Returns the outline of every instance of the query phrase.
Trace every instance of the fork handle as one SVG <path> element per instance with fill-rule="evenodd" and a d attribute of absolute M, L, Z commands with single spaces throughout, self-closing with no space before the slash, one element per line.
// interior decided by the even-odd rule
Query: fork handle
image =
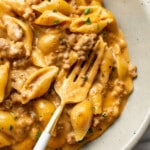
<path fill-rule="evenodd" d="M 63 104 L 59 106 L 58 106 L 52 117 L 48 123 L 46 127 L 42 133 L 33 150 L 45 150 L 46 147 L 51 136 L 52 131 L 53 131 L 60 116 L 63 110 L 64 106 Z"/>
<path fill-rule="evenodd" d="M 40 137 L 33 150 L 45 150 L 49 140 L 51 136 L 51 134 L 46 132 L 43 132 Z"/>

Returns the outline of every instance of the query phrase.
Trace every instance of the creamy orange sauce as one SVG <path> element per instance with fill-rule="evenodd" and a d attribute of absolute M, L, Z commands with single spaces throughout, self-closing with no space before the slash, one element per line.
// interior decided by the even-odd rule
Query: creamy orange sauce
<path fill-rule="evenodd" d="M 85 144 L 93 140 L 101 135 L 120 115 L 124 108 L 129 96 L 133 89 L 133 79 L 137 76 L 136 71 L 136 67 L 130 63 L 127 45 L 123 35 L 119 28 L 113 15 L 106 9 L 102 6 L 102 2 L 97 0 L 55 0 L 51 1 L 33 0 L 0 0 L 0 90 L 0 148 L 4 149 L 21 150 L 32 150 L 41 134 L 54 112 L 60 104 L 61 100 L 54 88 L 54 85 L 58 79 L 59 74 L 62 70 L 69 73 L 77 62 L 82 62 L 83 65 L 89 58 L 90 52 L 100 53 L 103 49 L 104 52 L 100 66 L 86 99 L 79 103 L 71 104 L 66 105 L 60 118 L 53 132 L 46 149 L 49 150 L 77 150 Z M 84 75 L 82 81 L 88 81 L 88 75 Z M 60 79 L 63 80 L 64 76 Z"/>

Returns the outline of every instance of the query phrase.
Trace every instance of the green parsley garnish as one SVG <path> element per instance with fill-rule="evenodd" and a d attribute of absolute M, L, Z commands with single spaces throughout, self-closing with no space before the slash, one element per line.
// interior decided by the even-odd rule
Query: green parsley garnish
<path fill-rule="evenodd" d="M 11 125 L 10 124 L 9 130 L 12 131 L 14 127 Z"/>
<path fill-rule="evenodd" d="M 108 32 L 105 30 L 102 32 L 103 36 L 106 36 Z"/>
<path fill-rule="evenodd" d="M 100 26 L 101 25 L 97 24 L 97 30 L 100 30 Z"/>
<path fill-rule="evenodd" d="M 84 15 L 86 15 L 90 13 L 91 12 L 91 8 L 86 8 L 84 11 Z"/>
<path fill-rule="evenodd" d="M 95 111 L 97 109 L 94 107 L 92 107 L 92 111 Z"/>
<path fill-rule="evenodd" d="M 53 24 L 56 25 L 60 23 L 59 20 L 54 20 Z"/>
<path fill-rule="evenodd" d="M 14 116 L 14 120 L 17 120 L 19 118 L 16 116 Z"/>
<path fill-rule="evenodd" d="M 36 134 L 36 139 L 40 139 L 39 138 L 41 134 L 41 131 L 39 129 Z"/>
<path fill-rule="evenodd" d="M 102 115 L 103 118 L 106 118 L 107 117 L 107 113 L 105 112 L 103 112 Z"/>
<path fill-rule="evenodd" d="M 87 133 L 90 134 L 94 133 L 93 132 L 93 129 L 91 128 L 90 127 Z"/>
<path fill-rule="evenodd" d="M 51 11 L 56 13 L 57 11 L 58 10 L 54 9 Z"/>
<path fill-rule="evenodd" d="M 91 23 L 91 21 L 89 17 L 88 17 L 86 21 L 84 22 L 88 25 L 92 24 Z"/>

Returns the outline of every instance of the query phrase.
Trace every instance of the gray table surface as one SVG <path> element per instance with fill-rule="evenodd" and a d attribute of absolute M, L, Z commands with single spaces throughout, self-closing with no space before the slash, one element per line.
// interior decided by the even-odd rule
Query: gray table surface
<path fill-rule="evenodd" d="M 135 150 L 150 150 L 150 125 L 149 128 L 148 128 L 143 136 L 136 146 L 132 149 Z"/>

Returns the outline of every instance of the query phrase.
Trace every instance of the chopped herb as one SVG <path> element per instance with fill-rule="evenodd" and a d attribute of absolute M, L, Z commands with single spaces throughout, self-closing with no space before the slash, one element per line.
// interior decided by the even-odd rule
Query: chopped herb
<path fill-rule="evenodd" d="M 56 25 L 60 23 L 59 20 L 54 20 L 53 24 Z"/>
<path fill-rule="evenodd" d="M 103 118 L 106 118 L 107 117 L 107 113 L 105 112 L 103 112 L 102 115 Z"/>
<path fill-rule="evenodd" d="M 17 120 L 19 118 L 16 116 L 14 116 L 14 120 Z"/>
<path fill-rule="evenodd" d="M 84 75 L 81 77 L 81 78 L 86 81 L 88 80 L 88 76 Z"/>
<path fill-rule="evenodd" d="M 105 30 L 102 32 L 103 36 L 106 36 L 107 35 L 107 31 Z"/>
<path fill-rule="evenodd" d="M 97 24 L 97 30 L 100 30 L 100 26 L 101 25 Z"/>
<path fill-rule="evenodd" d="M 13 126 L 11 125 L 10 124 L 9 130 L 12 131 L 13 130 Z"/>
<path fill-rule="evenodd" d="M 54 9 L 51 11 L 56 13 L 57 11 L 58 10 Z"/>
<path fill-rule="evenodd" d="M 93 132 L 93 129 L 91 128 L 90 127 L 87 133 L 90 134 L 94 133 Z"/>
<path fill-rule="evenodd" d="M 86 15 L 90 13 L 91 12 L 91 8 L 86 8 L 84 11 L 84 15 Z"/>
<path fill-rule="evenodd" d="M 41 134 L 41 132 L 42 131 L 38 130 L 36 135 L 36 139 L 40 139 L 39 138 Z"/>
<path fill-rule="evenodd" d="M 88 17 L 86 21 L 84 22 L 88 25 L 92 24 L 91 23 L 91 21 L 89 17 Z"/>
<path fill-rule="evenodd" d="M 92 107 L 92 110 L 95 111 L 97 109 L 94 107 Z"/>

